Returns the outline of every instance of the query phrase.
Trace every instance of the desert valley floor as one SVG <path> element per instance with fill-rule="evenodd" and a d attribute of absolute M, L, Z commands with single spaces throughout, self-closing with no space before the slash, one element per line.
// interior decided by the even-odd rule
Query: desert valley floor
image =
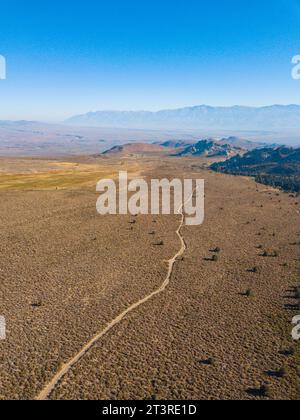
<path fill-rule="evenodd" d="M 181 247 L 176 231 L 180 223 L 180 216 L 100 216 L 96 211 L 96 181 L 104 176 L 117 174 L 117 168 L 127 169 L 132 175 L 141 174 L 147 178 L 201 178 L 205 180 L 206 200 L 205 223 L 200 226 L 184 226 L 181 232 L 187 246 L 184 256 L 176 261 L 170 283 L 165 290 L 131 312 L 100 339 L 73 365 L 53 388 L 47 398 L 54 399 L 299 399 L 300 352 L 298 343 L 292 342 L 292 318 L 300 313 L 294 291 L 299 284 L 300 198 L 256 183 L 253 179 L 213 173 L 205 168 L 205 163 L 199 159 L 180 159 L 174 158 L 104 159 L 95 157 L 64 160 L 20 159 L 0 158 L 0 218 L 1 222 L 0 261 L 0 315 L 5 316 L 7 324 L 7 339 L 0 342 L 0 399 L 36 399 L 65 364 L 80 352 L 86 344 L 120 314 L 133 304 L 159 288 L 167 276 L 167 262 Z M 262 256 L 265 250 L 271 256 Z"/>

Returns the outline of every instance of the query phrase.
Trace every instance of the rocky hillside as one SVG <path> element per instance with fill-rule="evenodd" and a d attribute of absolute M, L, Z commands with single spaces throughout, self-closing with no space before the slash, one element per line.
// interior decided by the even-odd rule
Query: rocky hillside
<path fill-rule="evenodd" d="M 211 157 L 209 158 L 218 157 L 222 157 L 226 158 L 234 156 L 240 153 L 243 154 L 245 151 L 239 147 L 233 146 L 227 143 L 222 144 L 222 143 L 212 140 L 201 140 L 195 144 L 186 146 L 180 152 L 175 155 L 178 156 L 188 156 Z"/>

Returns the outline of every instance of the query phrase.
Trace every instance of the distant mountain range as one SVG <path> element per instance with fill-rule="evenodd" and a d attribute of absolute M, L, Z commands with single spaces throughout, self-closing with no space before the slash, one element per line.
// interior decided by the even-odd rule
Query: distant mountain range
<path fill-rule="evenodd" d="M 275 149 L 268 148 L 260 149 L 256 149 L 247 153 L 242 156 L 238 155 L 224 162 L 214 163 L 210 168 L 216 171 L 236 175 L 254 176 L 258 182 L 259 182 L 281 188 L 288 191 L 300 192 L 300 148 L 296 149 L 284 147 L 280 147 Z"/>
<path fill-rule="evenodd" d="M 67 120 L 66 123 L 74 125 L 104 127 L 137 128 L 138 129 L 188 129 L 243 130 L 296 130 L 300 129 L 300 105 L 277 105 L 255 108 L 257 107 L 232 106 L 234 107 L 214 107 L 203 105 L 199 106 L 170 110 L 164 110 L 156 112 L 140 111 L 106 111 L 90 112 L 86 114 L 75 116 Z"/>

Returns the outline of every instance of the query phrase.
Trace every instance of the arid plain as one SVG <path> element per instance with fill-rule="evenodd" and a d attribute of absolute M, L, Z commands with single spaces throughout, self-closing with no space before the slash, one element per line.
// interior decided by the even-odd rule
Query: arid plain
<path fill-rule="evenodd" d="M 62 377 L 46 397 L 50 399 L 299 399 L 300 346 L 292 340 L 292 317 L 300 314 L 295 292 L 299 284 L 300 198 L 255 183 L 253 179 L 213 173 L 207 169 L 207 160 L 190 158 L 144 157 L 82 157 L 45 160 L 39 159 L 0 158 L 0 216 L 1 220 L 0 285 L 0 314 L 5 316 L 7 323 L 7 339 L 0 342 L 0 399 L 37 399 L 62 367 L 80 353 L 87 343 L 129 307 L 160 288 L 167 275 L 167 261 L 177 253 L 181 245 L 176 232 L 180 224 L 180 216 L 100 216 L 96 211 L 96 182 L 103 177 L 115 177 L 120 169 L 127 170 L 132 177 L 139 175 L 148 178 L 204 178 L 206 194 L 205 223 L 200 226 L 183 227 L 181 231 L 187 248 L 183 256 L 176 261 L 168 287 L 129 313 L 94 344 Z"/>

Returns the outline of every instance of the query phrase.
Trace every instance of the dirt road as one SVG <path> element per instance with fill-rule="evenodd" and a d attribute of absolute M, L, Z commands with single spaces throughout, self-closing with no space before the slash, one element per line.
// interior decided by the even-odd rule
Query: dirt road
<path fill-rule="evenodd" d="M 168 261 L 168 273 L 163 283 L 158 289 L 132 305 L 108 324 L 107 327 L 92 338 L 71 360 L 64 364 L 51 381 L 47 384 L 36 398 L 36 400 L 47 400 L 51 395 L 57 385 L 70 370 L 95 344 L 113 328 L 123 320 L 127 315 L 165 290 L 169 284 L 172 276 L 174 265 L 177 259 L 182 256 L 187 248 L 183 237 L 181 231 L 185 221 L 184 205 L 180 208 L 181 220 L 180 224 L 176 232 L 181 244 L 180 250 Z M 188 202 L 193 198 L 194 191 L 187 201 Z"/>

